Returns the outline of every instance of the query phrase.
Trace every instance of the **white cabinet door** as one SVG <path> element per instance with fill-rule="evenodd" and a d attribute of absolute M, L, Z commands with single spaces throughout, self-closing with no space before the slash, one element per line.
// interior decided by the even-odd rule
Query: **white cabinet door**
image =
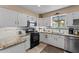
<path fill-rule="evenodd" d="M 49 40 L 50 42 L 48 43 L 54 46 L 57 47 L 64 49 L 64 36 L 55 35 L 51 35 L 50 39 Z"/>
<path fill-rule="evenodd" d="M 53 35 L 52 38 L 53 36 L 53 46 L 58 47 L 57 45 L 58 41 L 57 43 L 58 37 L 57 35 Z"/>
<path fill-rule="evenodd" d="M 37 26 L 40 26 L 40 20 L 41 19 L 37 18 Z"/>
<path fill-rule="evenodd" d="M 20 13 L 18 13 L 18 16 L 19 26 L 27 26 L 27 19 L 28 21 L 27 15 Z"/>
<path fill-rule="evenodd" d="M 46 43 L 47 43 L 47 38 L 45 33 L 40 33 L 40 41 Z"/>
<path fill-rule="evenodd" d="M 71 13 L 67 15 L 66 18 L 66 22 L 67 26 L 73 26 L 73 14 Z"/>
<path fill-rule="evenodd" d="M 40 40 L 45 43 L 58 47 L 57 45 L 57 36 L 56 35 L 52 35 L 52 34 L 44 34 L 44 39 Z M 42 36 L 43 36 L 43 35 Z M 43 37 L 42 37 L 43 38 Z"/>
<path fill-rule="evenodd" d="M 40 41 L 45 43 L 49 44 L 50 40 L 50 35 L 49 34 L 41 33 L 40 34 Z"/>
<path fill-rule="evenodd" d="M 44 26 L 44 22 L 43 18 L 38 18 L 37 22 L 37 26 L 40 26 L 38 27 Z"/>
<path fill-rule="evenodd" d="M 54 35 L 50 34 L 49 41 L 48 41 L 50 45 L 57 46 L 56 39 L 57 41 L 56 36 L 57 35 Z"/>
<path fill-rule="evenodd" d="M 64 49 L 64 36 L 62 36 L 50 34 L 47 36 L 49 37 L 47 43 L 56 47 L 58 47 Z"/>
<path fill-rule="evenodd" d="M 49 44 L 48 38 L 49 40 L 49 35 L 48 34 L 44 34 L 44 38 L 43 42 Z"/>
<path fill-rule="evenodd" d="M 68 15 L 65 15 L 64 19 L 65 21 L 65 28 L 67 28 L 68 24 Z"/>
<path fill-rule="evenodd" d="M 38 18 L 37 22 L 38 26 L 51 26 L 51 17 L 48 17 L 44 18 Z"/>
<path fill-rule="evenodd" d="M 26 41 L 24 44 L 24 49 L 26 50 L 30 48 L 30 35 L 26 36 L 22 38 L 27 40 Z"/>
<path fill-rule="evenodd" d="M 57 47 L 64 49 L 64 36 L 58 36 L 57 41 Z"/>
<path fill-rule="evenodd" d="M 45 34 L 45 42 L 48 44 L 50 44 L 51 35 L 49 34 Z"/>
<path fill-rule="evenodd" d="M 51 34 L 47 34 L 41 33 L 40 36 L 40 41 L 54 46 L 57 47 L 64 49 L 64 36 L 55 35 Z"/>
<path fill-rule="evenodd" d="M 45 38 L 45 37 L 44 33 L 40 33 L 40 41 L 43 42 L 44 42 Z"/>
<path fill-rule="evenodd" d="M 42 19 L 44 20 L 43 23 L 44 21 L 44 26 L 51 26 L 51 17 L 47 17 Z"/>
<path fill-rule="evenodd" d="M 19 26 L 27 26 L 27 20 L 32 21 L 37 21 L 37 18 L 35 17 L 29 16 L 25 14 L 19 13 L 18 12 L 18 16 Z"/>
<path fill-rule="evenodd" d="M 8 10 L 5 16 L 6 17 L 5 22 L 6 20 L 6 26 L 13 27 L 17 26 L 17 22 L 16 24 L 17 20 L 17 12 L 12 11 Z"/>
<path fill-rule="evenodd" d="M 15 23 L 17 20 L 17 12 L 12 11 L 7 9 L 0 8 L 0 27 L 15 27 L 16 25 L 16 23 Z"/>

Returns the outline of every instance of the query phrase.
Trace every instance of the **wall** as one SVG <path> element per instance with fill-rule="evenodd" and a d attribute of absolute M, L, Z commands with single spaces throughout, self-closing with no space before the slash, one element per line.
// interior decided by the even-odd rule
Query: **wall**
<path fill-rule="evenodd" d="M 46 13 L 42 14 L 43 17 L 46 17 L 54 15 L 57 13 L 63 14 L 66 13 L 79 12 L 79 5 L 74 5 L 72 6 L 71 6 L 64 8 L 54 11 L 53 11 Z"/>
<path fill-rule="evenodd" d="M 4 8 L 16 11 L 22 13 L 24 13 L 28 15 L 38 17 L 38 14 L 35 13 L 30 10 L 29 10 L 25 8 L 19 7 L 21 6 L 11 5 L 0 5 L 1 8 Z"/>

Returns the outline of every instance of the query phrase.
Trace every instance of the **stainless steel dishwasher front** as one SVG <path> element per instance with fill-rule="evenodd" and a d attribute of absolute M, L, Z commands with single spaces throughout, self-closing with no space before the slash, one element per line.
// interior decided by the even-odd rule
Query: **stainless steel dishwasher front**
<path fill-rule="evenodd" d="M 65 40 L 64 49 L 67 51 L 75 53 L 79 53 L 79 38 L 75 37 L 66 36 Z"/>

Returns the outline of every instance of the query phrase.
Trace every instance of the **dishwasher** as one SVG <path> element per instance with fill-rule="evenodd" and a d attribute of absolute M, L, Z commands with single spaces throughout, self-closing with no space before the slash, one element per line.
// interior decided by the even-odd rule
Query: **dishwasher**
<path fill-rule="evenodd" d="M 67 51 L 73 53 L 79 53 L 79 38 L 78 37 L 74 37 L 66 36 L 65 41 L 64 39 L 65 43 L 64 41 L 64 47 L 65 51 Z"/>

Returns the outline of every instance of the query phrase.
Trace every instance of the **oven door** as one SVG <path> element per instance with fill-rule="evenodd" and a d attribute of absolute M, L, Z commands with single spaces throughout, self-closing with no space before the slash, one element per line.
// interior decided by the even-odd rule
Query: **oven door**
<path fill-rule="evenodd" d="M 30 38 L 31 44 L 31 48 L 32 48 L 38 45 L 39 43 L 39 33 L 37 32 L 35 33 L 31 33 L 31 40 Z"/>

